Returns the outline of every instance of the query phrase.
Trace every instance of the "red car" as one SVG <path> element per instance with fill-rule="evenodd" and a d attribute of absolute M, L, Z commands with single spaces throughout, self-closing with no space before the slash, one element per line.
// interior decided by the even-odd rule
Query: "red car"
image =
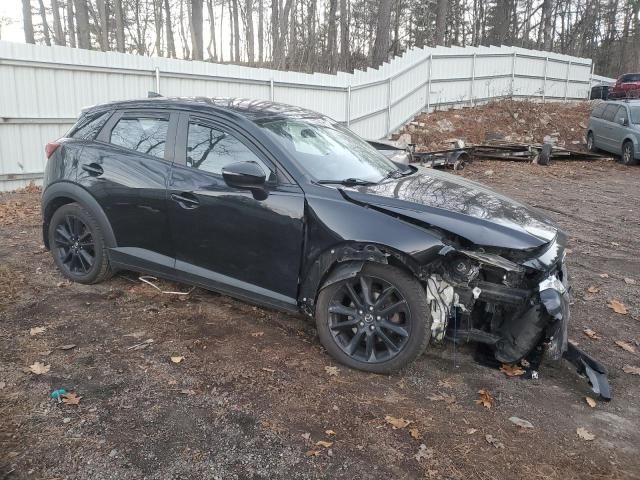
<path fill-rule="evenodd" d="M 615 84 L 610 88 L 608 98 L 612 99 L 617 98 L 624 98 L 631 97 L 636 98 L 640 97 L 640 73 L 628 73 L 630 74 L 625 74 L 619 77 Z"/>

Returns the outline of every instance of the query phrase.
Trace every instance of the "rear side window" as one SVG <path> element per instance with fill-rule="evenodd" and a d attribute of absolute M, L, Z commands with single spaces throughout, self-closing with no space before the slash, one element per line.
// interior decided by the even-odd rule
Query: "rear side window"
<path fill-rule="evenodd" d="M 640 106 L 632 106 L 631 108 L 630 106 L 631 116 L 631 122 L 634 124 L 640 124 Z"/>
<path fill-rule="evenodd" d="M 111 112 L 104 112 L 93 116 L 82 118 L 74 128 L 70 136 L 72 138 L 84 140 L 91 140 L 95 139 L 97 135 L 110 116 Z"/>
<path fill-rule="evenodd" d="M 610 121 L 614 121 L 615 116 L 620 107 L 617 105 L 613 104 L 609 104 L 606 108 L 602 117 L 605 120 Z"/>
<path fill-rule="evenodd" d="M 623 82 L 639 82 L 640 80 L 640 74 L 626 74 L 622 76 L 620 81 Z"/>
<path fill-rule="evenodd" d="M 597 118 L 601 118 L 606 106 L 608 106 L 604 103 L 599 103 L 601 104 L 596 105 L 592 111 L 591 116 Z"/>
<path fill-rule="evenodd" d="M 151 118 L 140 117 L 136 118 L 121 118 L 112 129 L 110 137 L 110 143 L 145 154 L 154 156 L 160 158 L 164 158 L 169 120 L 164 118 Z"/>

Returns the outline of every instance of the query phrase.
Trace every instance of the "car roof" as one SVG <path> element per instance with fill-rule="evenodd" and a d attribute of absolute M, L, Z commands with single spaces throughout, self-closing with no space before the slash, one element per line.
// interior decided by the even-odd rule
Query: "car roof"
<path fill-rule="evenodd" d="M 88 113 L 109 109 L 176 109 L 194 111 L 205 113 L 215 113 L 235 117 L 244 117 L 253 121 L 265 118 L 299 118 L 316 119 L 325 118 L 325 116 L 317 112 L 299 107 L 281 103 L 258 99 L 236 98 L 184 97 L 155 97 L 145 99 L 118 101 L 92 106 L 82 111 Z"/>
<path fill-rule="evenodd" d="M 605 104 L 624 105 L 636 106 L 640 105 L 640 99 L 634 99 L 629 99 L 607 100 Z"/>

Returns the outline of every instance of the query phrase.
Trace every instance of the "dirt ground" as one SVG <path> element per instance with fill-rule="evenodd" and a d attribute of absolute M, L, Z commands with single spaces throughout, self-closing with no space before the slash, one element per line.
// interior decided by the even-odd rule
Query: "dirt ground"
<path fill-rule="evenodd" d="M 123 273 L 98 286 L 66 283 L 41 245 L 37 191 L 0 194 L 0 479 L 151 479 L 430 478 L 463 479 L 640 478 L 640 376 L 623 371 L 624 366 L 640 367 L 640 188 L 640 168 L 627 168 L 613 162 L 556 163 L 548 167 L 483 160 L 469 165 L 463 174 L 543 210 L 569 232 L 573 299 L 570 338 L 609 366 L 614 400 L 589 406 L 584 397 L 596 397 L 566 362 L 543 364 L 538 381 L 526 380 L 475 364 L 470 346 L 433 348 L 402 373 L 390 377 L 363 373 L 335 364 L 319 345 L 313 325 L 303 317 L 264 310 L 199 288 L 184 296 L 163 294 L 140 282 L 134 273 Z M 82 398 L 76 406 L 49 399 L 53 390 L 63 388 Z M 477 403 L 482 388 L 496 399 L 491 409 Z M 606 304 L 616 299 L 626 307 L 627 314 L 617 314 Z M 533 429 L 519 428 L 508 419 L 514 416 L 531 422 Z M 189 291 L 189 286 L 159 282 L 164 289 Z M 582 427 L 595 438 L 586 441 L 576 433 Z M 597 340 L 582 332 L 592 328 Z M 176 364 L 170 357 L 185 357 Z"/>

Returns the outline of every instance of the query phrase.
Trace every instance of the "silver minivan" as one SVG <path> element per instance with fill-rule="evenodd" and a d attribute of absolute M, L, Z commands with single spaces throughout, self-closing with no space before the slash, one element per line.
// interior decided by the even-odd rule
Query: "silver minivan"
<path fill-rule="evenodd" d="M 610 101 L 599 103 L 592 110 L 587 131 L 587 146 L 590 151 L 603 150 L 614 154 L 621 155 L 622 163 L 629 165 L 637 164 L 640 159 L 640 99 L 636 100 L 630 100 Z"/>

